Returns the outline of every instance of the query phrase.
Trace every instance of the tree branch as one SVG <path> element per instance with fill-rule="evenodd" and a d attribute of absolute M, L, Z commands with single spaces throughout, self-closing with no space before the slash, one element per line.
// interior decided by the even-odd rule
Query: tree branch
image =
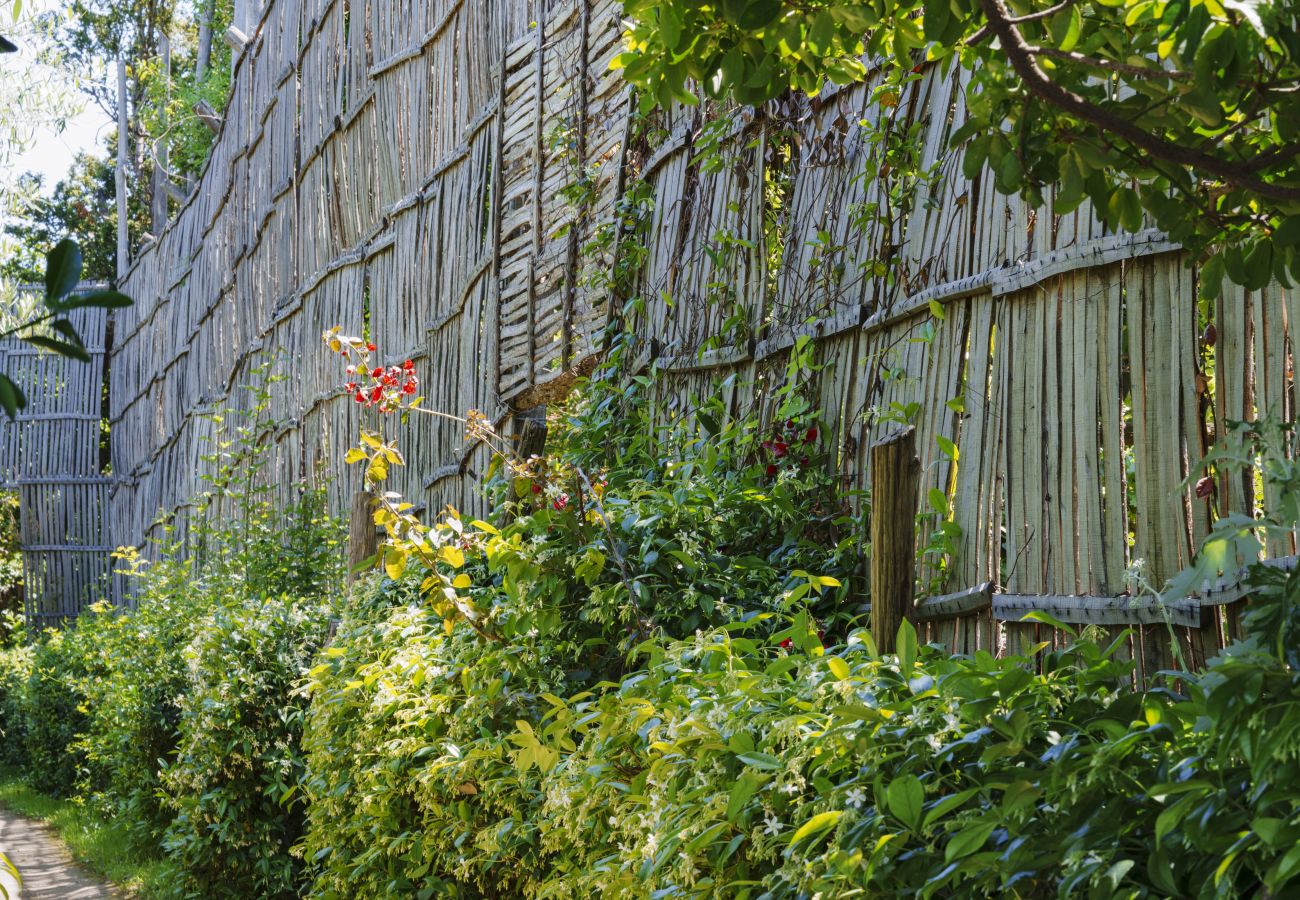
<path fill-rule="evenodd" d="M 1206 172 L 1226 182 L 1275 200 L 1300 202 L 1300 188 L 1268 183 L 1250 174 L 1272 163 L 1272 157 L 1261 156 L 1249 161 L 1230 161 L 1174 143 L 1144 130 L 1125 118 L 1097 106 L 1080 95 L 1052 81 L 1035 63 L 1033 50 L 1012 22 L 1003 0 L 980 0 L 990 27 L 1011 65 L 1030 91 L 1053 105 L 1129 142 L 1157 159 Z"/>

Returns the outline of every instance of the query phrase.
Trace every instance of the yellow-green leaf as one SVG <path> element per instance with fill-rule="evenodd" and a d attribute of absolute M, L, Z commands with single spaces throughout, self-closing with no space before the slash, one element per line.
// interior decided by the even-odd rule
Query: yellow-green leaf
<path fill-rule="evenodd" d="M 814 816 L 797 829 L 792 836 L 790 843 L 792 847 L 805 838 L 822 832 L 834 826 L 843 815 L 843 810 L 832 810 Z"/>

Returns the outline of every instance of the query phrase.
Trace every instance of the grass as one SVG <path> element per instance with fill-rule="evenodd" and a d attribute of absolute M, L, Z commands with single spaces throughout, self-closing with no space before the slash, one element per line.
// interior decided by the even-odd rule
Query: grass
<path fill-rule="evenodd" d="M 162 896 L 162 888 L 173 880 L 166 861 L 143 857 L 131 844 L 130 838 L 121 826 L 103 820 L 82 805 L 43 794 L 34 790 L 13 770 L 0 769 L 0 806 L 26 817 L 46 822 L 58 835 L 74 857 L 89 870 L 111 881 L 129 897 L 144 900 Z"/>

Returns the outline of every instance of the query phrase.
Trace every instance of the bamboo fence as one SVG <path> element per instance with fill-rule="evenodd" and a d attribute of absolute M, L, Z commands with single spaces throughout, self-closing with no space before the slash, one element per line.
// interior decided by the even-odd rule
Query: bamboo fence
<path fill-rule="evenodd" d="M 82 309 L 68 315 L 91 357 L 88 363 L 68 359 L 11 338 L 0 340 L 0 368 L 24 393 L 28 402 L 13 421 L 0 414 L 0 489 L 19 493 L 19 542 L 23 560 L 25 611 L 29 622 L 38 626 L 55 625 L 75 616 L 95 601 L 112 599 L 111 561 L 107 527 L 109 479 L 102 474 L 101 455 L 107 314 L 103 309 Z M 23 288 L 18 289 L 18 318 L 44 288 Z M 86 290 L 102 286 L 83 285 Z"/>
<path fill-rule="evenodd" d="M 1210 524 L 1210 506 L 1184 485 L 1224 422 L 1268 412 L 1294 419 L 1293 352 L 1300 293 L 1275 287 L 1249 294 L 1229 286 L 1217 308 L 1214 351 L 1199 337 L 1195 271 L 1178 247 L 1157 232 L 1109 233 L 1084 206 L 1065 215 L 996 193 L 988 176 L 966 179 L 947 138 L 964 121 L 964 74 L 927 67 L 899 94 L 882 95 L 878 80 L 752 109 L 680 108 L 640 119 L 610 62 L 621 49 L 618 0 L 368 0 L 272 0 L 238 61 L 225 121 L 200 185 L 156 243 L 135 261 L 122 287 L 138 302 L 118 315 L 111 370 L 113 532 L 137 541 L 155 533 L 161 512 L 179 529 L 199 484 L 217 405 L 241 408 L 263 363 L 288 376 L 272 385 L 276 482 L 327 481 L 335 510 L 345 511 L 358 485 L 339 463 L 366 415 L 341 391 L 341 372 L 318 338 L 327 327 L 368 328 L 386 363 L 415 359 L 429 406 L 453 413 L 477 408 L 498 423 L 558 396 L 601 349 L 601 332 L 632 295 L 642 299 L 632 319 L 668 414 L 689 415 L 693 398 L 721 391 L 733 411 L 771 415 L 770 389 L 798 338 L 811 337 L 820 367 L 813 388 L 836 469 L 849 490 L 870 486 L 869 451 L 904 417 L 917 429 L 922 491 L 943 491 L 963 538 L 944 593 L 915 610 L 929 638 L 961 651 L 1006 652 L 1060 636 L 1022 620 L 1027 609 L 1131 635 L 1124 646 L 1145 674 L 1173 665 L 1173 640 L 1196 666 L 1233 634 L 1242 598 L 1231 579 L 1175 609 L 1127 595 L 1125 573 L 1139 558 L 1154 585 L 1185 566 Z M 448 503 L 472 512 L 487 454 L 454 423 L 421 416 L 410 429 L 399 490 L 434 510 Z M 936 177 L 899 189 L 858 123 L 884 118 L 921 130 L 923 163 Z M 1251 512 L 1260 501 L 1249 482 L 1219 482 L 1217 510 Z M 605 276 L 634 243 L 640 262 L 634 287 L 615 291 Z M 618 198 L 639 185 L 647 213 L 638 227 Z M 1296 549 L 1284 540 L 1268 550 L 1284 562 Z"/>

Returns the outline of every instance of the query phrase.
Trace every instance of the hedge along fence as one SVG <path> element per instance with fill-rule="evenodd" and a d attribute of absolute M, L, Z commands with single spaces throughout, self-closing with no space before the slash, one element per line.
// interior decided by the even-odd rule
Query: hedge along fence
<path fill-rule="evenodd" d="M 770 415 L 770 388 L 799 337 L 812 338 L 820 366 L 813 387 L 846 489 L 870 487 L 869 450 L 905 420 L 916 428 L 923 499 L 938 491 L 962 535 L 942 594 L 916 611 L 931 638 L 961 650 L 1007 651 L 1053 635 L 1043 625 L 1017 624 L 1029 608 L 1104 627 L 1138 626 L 1128 648 L 1144 674 L 1173 665 L 1167 617 L 1194 665 L 1233 634 L 1240 597 L 1231 584 L 1168 611 L 1125 595 L 1125 570 L 1138 558 L 1155 585 L 1187 563 L 1211 521 L 1210 506 L 1181 486 L 1225 422 L 1270 412 L 1292 418 L 1296 400 L 1290 371 L 1300 294 L 1275 287 L 1251 294 L 1227 287 L 1213 314 L 1218 338 L 1211 355 L 1199 333 L 1195 270 L 1160 233 L 1108 233 L 1084 206 L 1065 215 L 998 194 L 987 171 L 968 180 L 947 140 L 963 119 L 963 74 L 923 67 L 901 95 L 881 95 L 872 82 L 750 110 L 672 108 L 639 122 L 609 61 L 619 52 L 618 2 L 370 2 L 273 0 L 240 60 L 222 132 L 199 188 L 158 242 L 135 263 L 124 286 L 138 304 L 120 316 L 112 370 L 113 455 L 124 478 L 111 498 L 116 533 L 142 539 L 159 511 L 179 511 L 199 487 L 215 404 L 241 405 L 257 365 L 268 361 L 289 377 L 274 386 L 276 477 L 282 484 L 329 475 L 340 512 L 357 486 L 337 466 L 364 416 L 344 394 L 318 335 L 332 325 L 369 330 L 387 362 L 417 360 L 430 408 L 483 411 L 498 422 L 560 394 L 600 349 L 599 331 L 636 296 L 631 321 L 659 378 L 665 414 L 690 413 L 690 396 L 723 389 L 733 411 Z M 399 487 L 418 502 L 473 510 L 485 455 L 452 423 L 417 417 Z M 930 178 L 900 183 L 859 121 L 911 130 Z M 1248 511 L 1258 502 L 1248 481 L 1219 482 L 1218 511 Z M 634 267 L 632 283 L 611 284 L 611 270 Z M 1286 558 L 1296 548 L 1278 543 L 1269 553 Z"/>

